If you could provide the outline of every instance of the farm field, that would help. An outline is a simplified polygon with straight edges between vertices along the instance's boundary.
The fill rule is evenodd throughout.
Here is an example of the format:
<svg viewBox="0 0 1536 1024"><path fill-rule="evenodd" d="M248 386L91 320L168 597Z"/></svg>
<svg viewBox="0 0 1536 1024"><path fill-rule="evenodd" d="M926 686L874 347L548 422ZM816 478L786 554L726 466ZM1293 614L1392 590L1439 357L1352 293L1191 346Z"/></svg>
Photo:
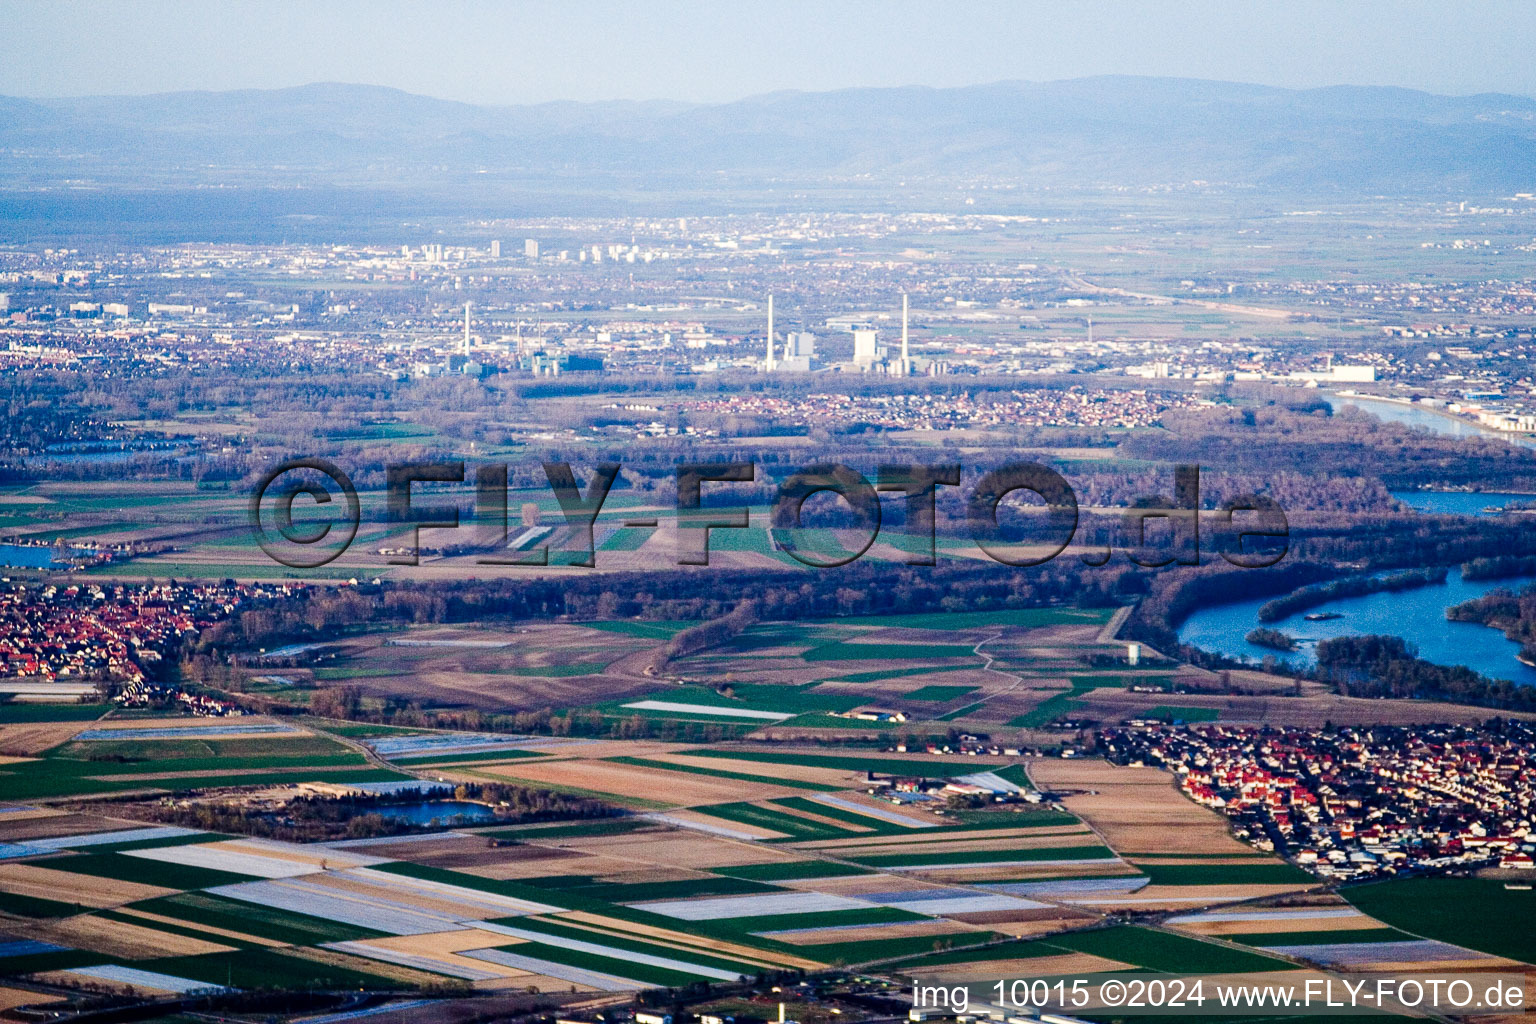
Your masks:
<svg viewBox="0 0 1536 1024"><path fill-rule="evenodd" d="M929 779L935 785L981 778L1026 794L1031 782L1018 758L843 751L781 743L688 744L378 728L311 719L195 719L111 714L97 720L65 711L55 721L35 712L22 726L54 728L58 742L32 759L3 766L0 785L29 790L0 819L0 932L34 937L48 948L0 962L0 976L103 989L133 985L169 992L262 986L281 974L295 987L349 985L391 992L450 982L492 992L507 988L600 993L732 978L762 969L814 969L998 943L1093 923L1099 910L1016 888L1091 877L1144 879L1165 868L1138 865L1067 809L1027 802L940 816L944 801L885 799L883 783L896 778ZM309 846L101 817L47 804L134 788L169 790L241 782L271 786L293 778L405 779L376 760L469 781L501 781L598 797L630 814L604 820L456 829L447 833ZM766 703L772 683L743 683L733 698L699 685L683 694L703 708L725 700ZM481 656L495 648L453 646L458 637L430 634L422 639Z"/></svg>
<svg viewBox="0 0 1536 1024"><path fill-rule="evenodd" d="M1427 710L1410 702L1354 701L1334 696L1270 697L1266 691L1280 682L1258 673L1243 673L1243 694L1215 694L1216 674L1156 662L1126 667L1124 643L1103 638L1111 609L1047 608L758 623L716 646L672 660L661 673L646 674L657 648L690 624L673 621L530 623L511 628L419 625L339 638L309 667L286 670L299 681L294 687L248 686L276 709L306 709L316 688L345 685L360 691L366 712L403 700L431 708L496 715L544 711L578 716L583 734L662 737L696 741L751 737L777 740L847 736L944 734L949 728L970 729L1027 744L1060 742L1052 725L1065 718L1112 724L1140 717L1179 721L1265 722L1277 714L1298 722L1363 718L1420 720Z"/></svg>
<svg viewBox="0 0 1536 1024"><path fill-rule="evenodd" d="M1104 970L1237 972L1492 969L1536 956L1521 930L1479 932L1472 910L1521 894L1486 888L1420 890L1399 881L1323 895L1311 877L1230 837L1225 819L1185 799L1164 771L1004 750L1053 738L1050 721L1103 706L1168 712L1217 698L1127 689L1172 678L1165 669L1086 664L1123 648L1100 640L1107 613L1049 609L1015 613L756 624L720 646L677 660L655 678L641 671L655 648L688 624L623 622L490 629L428 626L344 637L309 667L265 669L299 681L256 691L292 713L217 719L125 712L104 705L0 706L0 737L14 752L0 767L0 981L78 991L196 992L216 988L359 988L380 992L539 992L562 998L617 997L654 987L728 983L764 970L817 971L855 964L895 978L981 980L1012 972L1045 977ZM304 844L133 821L100 809L115 795L158 797L223 786L270 794L301 781L317 792L420 778L468 786L506 784L601 801L613 813L592 819L475 824L423 833ZM420 685L425 707L460 710L472 728L348 721L304 713L316 687L357 686L365 713ZM528 735L496 716L541 704L587 725L587 735ZM901 739L975 727L1003 740L984 753ZM823 741L870 734L890 737L852 747ZM1428 920L1410 919L1413 904L1434 908ZM889 715L883 722L839 717L859 712Z"/></svg>

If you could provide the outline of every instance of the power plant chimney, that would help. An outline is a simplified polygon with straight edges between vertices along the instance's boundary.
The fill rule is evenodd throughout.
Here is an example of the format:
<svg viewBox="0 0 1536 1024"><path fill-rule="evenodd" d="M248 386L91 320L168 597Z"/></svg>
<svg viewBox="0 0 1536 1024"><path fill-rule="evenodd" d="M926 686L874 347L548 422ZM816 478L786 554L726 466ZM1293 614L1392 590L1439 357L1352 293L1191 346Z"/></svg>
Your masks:
<svg viewBox="0 0 1536 1024"><path fill-rule="evenodd" d="M767 372L771 372L775 369L774 348L774 300L771 292L768 296L767 313L767 346L765 368Z"/></svg>
<svg viewBox="0 0 1536 1024"><path fill-rule="evenodd" d="M902 324L900 373L904 376L909 375L911 371L911 364L909 358L908 331L908 295L904 292L902 296Z"/></svg>
<svg viewBox="0 0 1536 1024"><path fill-rule="evenodd" d="M463 355L469 357L471 347L470 324L470 303L466 302L464 313L464 319L462 349Z"/></svg>

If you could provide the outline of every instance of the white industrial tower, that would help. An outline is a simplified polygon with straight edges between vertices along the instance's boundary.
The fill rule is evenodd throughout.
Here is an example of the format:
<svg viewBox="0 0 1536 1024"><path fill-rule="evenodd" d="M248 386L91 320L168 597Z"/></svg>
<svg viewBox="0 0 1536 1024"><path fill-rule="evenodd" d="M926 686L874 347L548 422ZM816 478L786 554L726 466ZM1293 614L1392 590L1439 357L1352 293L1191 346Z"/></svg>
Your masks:
<svg viewBox="0 0 1536 1024"><path fill-rule="evenodd" d="M767 340L765 368L766 372L773 372L775 368L774 347L774 302L772 292L768 295L767 310Z"/></svg>
<svg viewBox="0 0 1536 1024"><path fill-rule="evenodd" d="M903 376L911 375L911 363L909 357L908 330L908 295L904 292L902 296L902 319L901 354L899 368L899 374Z"/></svg>
<svg viewBox="0 0 1536 1024"><path fill-rule="evenodd" d="M470 303L466 302L464 312L462 351L463 355L469 357L471 346L471 334Z"/></svg>

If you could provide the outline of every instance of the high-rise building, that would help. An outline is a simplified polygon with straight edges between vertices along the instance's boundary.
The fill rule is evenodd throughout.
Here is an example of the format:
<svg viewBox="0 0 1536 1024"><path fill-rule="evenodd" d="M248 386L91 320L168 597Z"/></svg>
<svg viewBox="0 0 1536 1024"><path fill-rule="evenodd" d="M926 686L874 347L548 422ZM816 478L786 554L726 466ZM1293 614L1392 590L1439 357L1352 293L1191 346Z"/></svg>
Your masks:
<svg viewBox="0 0 1536 1024"><path fill-rule="evenodd" d="M492 240L490 244L490 256L494 259L499 259L501 256L501 244L500 240Z"/></svg>
<svg viewBox="0 0 1536 1024"><path fill-rule="evenodd" d="M10 297L8 293L0 293L0 313L4 313L9 312L9 303Z"/></svg>
<svg viewBox="0 0 1536 1024"><path fill-rule="evenodd" d="M868 328L854 329L854 362L861 367L866 368L872 367L878 358L878 334L876 330Z"/></svg>
<svg viewBox="0 0 1536 1024"><path fill-rule="evenodd" d="M525 239L524 246L524 254L526 258L535 259L539 258L540 250L538 240L529 238L531 239Z"/></svg>

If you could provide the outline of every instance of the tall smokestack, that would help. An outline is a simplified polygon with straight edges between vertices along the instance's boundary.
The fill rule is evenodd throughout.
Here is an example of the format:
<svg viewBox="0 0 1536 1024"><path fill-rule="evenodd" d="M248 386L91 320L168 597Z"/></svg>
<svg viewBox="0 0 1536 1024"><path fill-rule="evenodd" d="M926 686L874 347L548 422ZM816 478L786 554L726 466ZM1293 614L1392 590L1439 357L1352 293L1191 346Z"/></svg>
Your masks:
<svg viewBox="0 0 1536 1024"><path fill-rule="evenodd" d="M904 376L910 374L909 348L908 341L908 293L902 293L902 324L900 373Z"/></svg>
<svg viewBox="0 0 1536 1024"><path fill-rule="evenodd" d="M463 332L462 351L465 356L469 356L471 347L470 324L470 303L465 303Z"/></svg>
<svg viewBox="0 0 1536 1024"><path fill-rule="evenodd" d="M774 348L774 300L771 292L768 296L767 313L767 346L765 367L767 372L771 372L775 369Z"/></svg>

